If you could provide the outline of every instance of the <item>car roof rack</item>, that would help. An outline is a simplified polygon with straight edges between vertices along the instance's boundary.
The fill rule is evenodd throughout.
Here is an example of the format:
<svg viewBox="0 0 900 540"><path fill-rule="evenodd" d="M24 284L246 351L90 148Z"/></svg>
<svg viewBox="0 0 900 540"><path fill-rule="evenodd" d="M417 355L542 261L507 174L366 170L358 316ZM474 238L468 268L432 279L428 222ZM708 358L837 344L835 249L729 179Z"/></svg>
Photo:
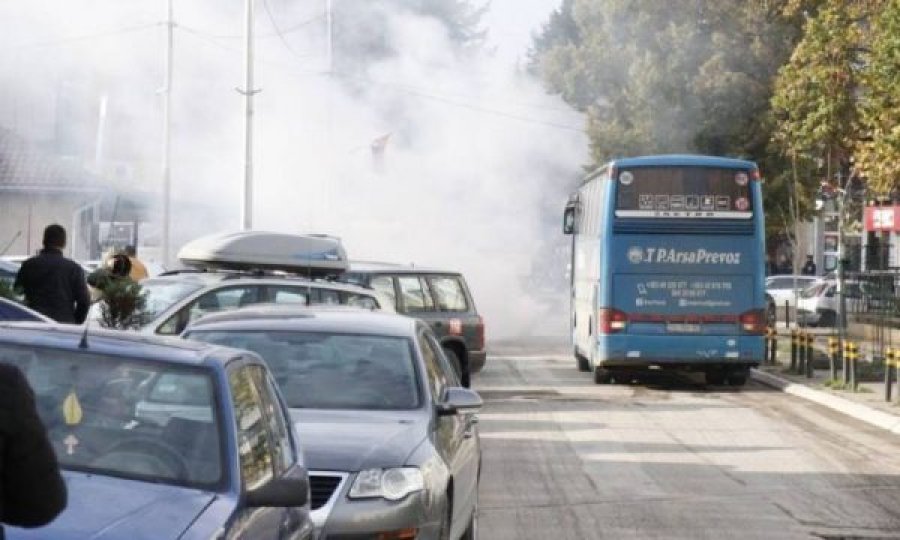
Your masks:
<svg viewBox="0 0 900 540"><path fill-rule="evenodd" d="M196 271L236 272L255 276L284 274L309 278L325 278L342 274L348 269L348 259L340 239L333 236L317 234L302 235L256 231L244 231L233 233L221 233L196 239L183 247L178 254L179 261Z"/></svg>

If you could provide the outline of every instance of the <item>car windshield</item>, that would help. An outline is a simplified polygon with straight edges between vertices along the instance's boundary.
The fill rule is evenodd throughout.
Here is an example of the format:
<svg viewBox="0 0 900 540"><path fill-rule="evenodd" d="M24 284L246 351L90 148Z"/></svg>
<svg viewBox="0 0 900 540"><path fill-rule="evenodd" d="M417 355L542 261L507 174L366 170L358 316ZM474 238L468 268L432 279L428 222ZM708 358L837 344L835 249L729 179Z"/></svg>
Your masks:
<svg viewBox="0 0 900 540"><path fill-rule="evenodd" d="M168 364L129 360L110 356L46 348L0 345L0 361L18 366L25 374L34 391L37 407L62 468L96 474L201 488L214 488L222 483L220 424L217 419L212 379L206 371Z"/></svg>
<svg viewBox="0 0 900 540"><path fill-rule="evenodd" d="M827 282L823 282L821 283L816 283L808 287L800 292L800 296L803 298L812 298L817 296L823 293L831 284Z"/></svg>
<svg viewBox="0 0 900 540"><path fill-rule="evenodd" d="M143 318L145 323L155 320L160 314L174 304L180 301L192 293L200 289L203 285L199 283L186 281L177 281L161 279L148 279L141 283L142 289L146 294L146 304L143 314Z"/></svg>
<svg viewBox="0 0 900 540"><path fill-rule="evenodd" d="M265 360L278 383L289 408L340 409L413 409L419 406L419 395L411 341L401 337L284 331L196 331L189 334L189 338L256 352Z"/></svg>

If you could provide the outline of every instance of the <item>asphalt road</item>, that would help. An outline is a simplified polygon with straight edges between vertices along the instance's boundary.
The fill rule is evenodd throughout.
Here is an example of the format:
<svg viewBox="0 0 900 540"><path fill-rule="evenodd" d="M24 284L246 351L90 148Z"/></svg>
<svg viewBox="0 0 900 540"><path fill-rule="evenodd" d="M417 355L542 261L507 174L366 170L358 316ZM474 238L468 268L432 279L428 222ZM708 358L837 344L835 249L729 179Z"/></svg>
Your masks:
<svg viewBox="0 0 900 540"><path fill-rule="evenodd" d="M900 439L821 407L753 383L738 391L720 387L708 388L691 378L660 375L632 384L594 386L589 374L577 372L572 358L559 349L507 351L489 357L486 368L474 380L486 403L479 420L483 447L483 468L480 491L480 537L486 540L632 538L688 539L757 538L900 538Z"/></svg>

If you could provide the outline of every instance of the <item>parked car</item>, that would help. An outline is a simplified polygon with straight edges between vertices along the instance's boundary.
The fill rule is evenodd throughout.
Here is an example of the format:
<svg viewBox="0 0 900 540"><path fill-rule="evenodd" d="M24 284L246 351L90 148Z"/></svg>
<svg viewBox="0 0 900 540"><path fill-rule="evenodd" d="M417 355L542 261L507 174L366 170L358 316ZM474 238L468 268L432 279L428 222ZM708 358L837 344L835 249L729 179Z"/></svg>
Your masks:
<svg viewBox="0 0 900 540"><path fill-rule="evenodd" d="M350 305L371 309L384 309L393 310L389 302L370 289L327 281L315 280L283 275L225 271L179 271L144 280L140 283L147 296L141 332L165 335L179 335L189 323L208 313L261 303L290 304L339 304ZM92 316L96 318L100 313L95 306Z"/></svg>
<svg viewBox="0 0 900 540"><path fill-rule="evenodd" d="M478 314L474 301L462 274L450 270L431 269L385 263L351 262L348 272L339 277L342 281L359 284L373 289L381 293L392 301L397 312L419 318L430 325L450 360L463 374L463 382L468 385L468 373L482 370L486 360L484 319Z"/></svg>
<svg viewBox="0 0 900 540"><path fill-rule="evenodd" d="M0 280L8 282L11 285L14 281L19 269L20 265L21 264L9 261L0 259Z"/></svg>
<svg viewBox="0 0 900 540"><path fill-rule="evenodd" d="M34 389L36 404L60 463L68 490L68 506L52 524L38 529L7 529L8 540L47 538L85 539L90 538L142 540L233 538L311 539L313 530L309 505L309 483L299 440L267 366L255 353L185 341L98 330L83 336L83 328L56 324L0 323L0 361L19 366Z"/></svg>
<svg viewBox="0 0 900 540"><path fill-rule="evenodd" d="M820 277L804 275L775 275L767 277L765 283L766 291L773 299L777 309L783 309L786 304L794 308L795 296L795 285L798 296L801 291L822 280Z"/></svg>
<svg viewBox="0 0 900 540"><path fill-rule="evenodd" d="M4 298L0 298L0 321L19 321L42 322L54 322L52 319L19 303Z"/></svg>
<svg viewBox="0 0 900 540"><path fill-rule="evenodd" d="M815 284L802 291L797 312L798 321L809 326L818 326L831 327L836 325L839 299L837 292L837 282L832 280L826 280ZM848 312L858 312L862 305L862 299L867 285L856 281L844 281L844 288L845 302Z"/></svg>
<svg viewBox="0 0 900 540"><path fill-rule="evenodd" d="M483 403L477 393L462 386L430 327L422 321L389 313L335 308L283 308L272 310L260 307L209 316L194 322L184 334L186 338L252 350L260 354L270 366L304 441L312 491L312 513L319 538L475 539L481 450L475 414Z"/></svg>

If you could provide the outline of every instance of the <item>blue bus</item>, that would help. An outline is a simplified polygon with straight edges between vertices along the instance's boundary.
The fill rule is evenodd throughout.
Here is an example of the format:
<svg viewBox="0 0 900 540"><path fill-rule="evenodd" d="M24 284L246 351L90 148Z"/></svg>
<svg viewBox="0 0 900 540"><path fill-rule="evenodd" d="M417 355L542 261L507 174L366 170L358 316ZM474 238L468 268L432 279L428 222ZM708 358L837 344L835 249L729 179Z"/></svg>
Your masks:
<svg viewBox="0 0 900 540"><path fill-rule="evenodd" d="M753 162L728 158L686 155L662 155L613 160L591 174L569 198L563 218L564 233L572 235L571 268L571 329L577 368L593 372L595 383L605 383L628 376L628 371L652 369L679 369L704 372L708 384L744 385L750 369L763 359L763 335L766 328L764 278L764 217L759 169Z"/></svg>

